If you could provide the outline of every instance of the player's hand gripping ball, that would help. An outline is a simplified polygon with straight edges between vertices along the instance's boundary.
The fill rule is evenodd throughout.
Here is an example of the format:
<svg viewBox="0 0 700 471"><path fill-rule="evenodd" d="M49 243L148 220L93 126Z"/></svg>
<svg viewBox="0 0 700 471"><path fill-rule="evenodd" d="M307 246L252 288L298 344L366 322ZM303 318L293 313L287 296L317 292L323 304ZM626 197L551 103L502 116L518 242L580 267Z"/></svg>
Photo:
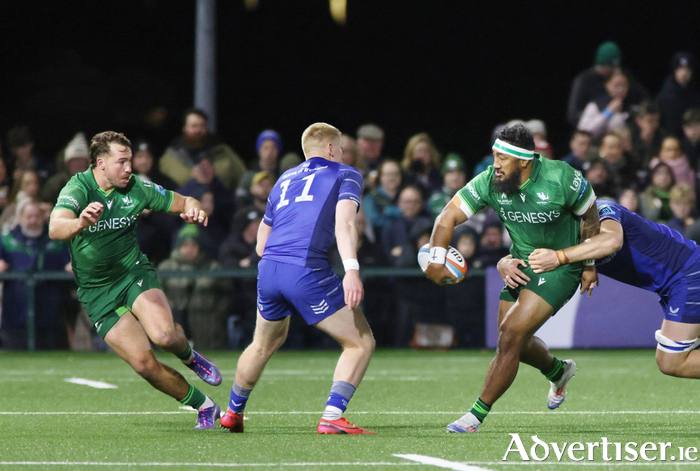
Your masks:
<svg viewBox="0 0 700 471"><path fill-rule="evenodd" d="M445 284L453 284L458 283L464 279L467 271L467 266L466 261L460 252L452 246L448 246L445 265L450 272L457 278L453 283L452 279L446 278L444 281ZM430 244L426 244L418 251L418 262L422 270L425 271L430 263Z"/></svg>

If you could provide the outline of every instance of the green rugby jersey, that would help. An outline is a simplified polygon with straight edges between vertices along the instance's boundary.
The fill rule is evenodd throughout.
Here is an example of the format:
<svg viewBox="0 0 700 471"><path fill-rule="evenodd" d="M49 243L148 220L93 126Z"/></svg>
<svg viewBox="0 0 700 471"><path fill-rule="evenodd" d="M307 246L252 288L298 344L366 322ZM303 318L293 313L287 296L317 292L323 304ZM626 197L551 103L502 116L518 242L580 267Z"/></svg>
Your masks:
<svg viewBox="0 0 700 471"><path fill-rule="evenodd" d="M70 241L70 251L73 270L79 287L88 288L103 286L115 282L138 263L145 259L140 252L135 231L137 218L144 209L168 212L173 202L173 192L153 183L140 180L137 176L132 174L129 184L124 188L114 188L109 191L102 190L97 183L90 167L86 172L75 174L61 191L53 210L66 209L71 211L79 217L82 211L92 202L99 202L103 204L103 211L97 223L85 229Z"/></svg>
<svg viewBox="0 0 700 471"><path fill-rule="evenodd" d="M513 242L511 253L513 257L527 261L529 254L536 248L562 249L580 243L579 219L595 202L595 195L591 187L579 171L574 169L565 162L549 160L536 155L533 161L533 167L529 179L521 185L518 192L510 195L498 191L493 182L495 170L492 166L472 179L467 185L458 192L461 210L470 218L487 204L494 208L508 231Z"/></svg>

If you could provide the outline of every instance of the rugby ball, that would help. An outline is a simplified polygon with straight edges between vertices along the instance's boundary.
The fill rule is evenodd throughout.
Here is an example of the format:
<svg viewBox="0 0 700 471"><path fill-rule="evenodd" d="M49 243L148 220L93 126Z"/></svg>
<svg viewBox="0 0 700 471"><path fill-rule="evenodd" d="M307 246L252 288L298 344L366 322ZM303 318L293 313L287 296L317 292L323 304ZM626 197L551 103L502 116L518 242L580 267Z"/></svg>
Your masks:
<svg viewBox="0 0 700 471"><path fill-rule="evenodd" d="M445 279L445 284L454 284L463 280L467 271L467 265L465 260L461 253L452 246L448 246L445 265L452 274L456 277L456 282L448 278ZM430 245L426 244L418 251L418 262L422 270L425 271L430 263Z"/></svg>

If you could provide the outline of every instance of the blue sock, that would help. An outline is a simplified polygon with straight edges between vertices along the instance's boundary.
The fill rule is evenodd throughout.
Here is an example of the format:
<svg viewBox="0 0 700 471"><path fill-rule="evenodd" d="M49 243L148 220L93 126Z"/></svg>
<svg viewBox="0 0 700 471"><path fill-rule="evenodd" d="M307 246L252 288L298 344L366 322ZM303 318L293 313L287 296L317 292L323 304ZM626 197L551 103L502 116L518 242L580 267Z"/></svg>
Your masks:
<svg viewBox="0 0 700 471"><path fill-rule="evenodd" d="M356 389L352 384L342 381L334 381L331 388L330 394L326 403L326 408L323 415L323 418L329 420L335 420L340 419L347 408L348 403L352 397Z"/></svg>
<svg viewBox="0 0 700 471"><path fill-rule="evenodd" d="M252 390L252 388L250 389L243 388L237 385L234 380L230 395L229 409L237 413L241 413L244 411L247 401Z"/></svg>

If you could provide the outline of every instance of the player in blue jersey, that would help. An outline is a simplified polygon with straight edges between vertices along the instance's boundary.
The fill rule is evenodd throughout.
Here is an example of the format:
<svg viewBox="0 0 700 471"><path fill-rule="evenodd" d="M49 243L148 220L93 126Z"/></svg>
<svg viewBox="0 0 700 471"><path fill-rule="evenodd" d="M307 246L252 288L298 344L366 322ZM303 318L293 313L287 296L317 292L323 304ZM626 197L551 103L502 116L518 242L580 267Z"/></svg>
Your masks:
<svg viewBox="0 0 700 471"><path fill-rule="evenodd" d="M560 265L591 258L596 258L598 272L624 283L658 293L665 317L660 330L656 332L657 347L656 360L660 370L665 374L679 377L700 378L700 353L696 350L700 344L700 246L664 225L647 220L612 201L601 199L597 203L601 226L599 234L577 245L561 250L537 249L529 257L529 263L535 274L549 271ZM527 278L517 267L526 262L514 259L502 259L498 269L507 284L515 286ZM588 288L589 297L595 284Z"/></svg>
<svg viewBox="0 0 700 471"><path fill-rule="evenodd" d="M253 342L239 358L227 412L221 417L221 426L237 433L243 432L243 413L251 391L260 378L266 363L286 339L291 314L300 314L307 323L327 333L340 343L343 350L336 367L326 408L317 426L318 434L374 434L353 424L342 416L348 403L363 377L374 349L375 343L371 330L359 305L364 293L357 260L357 231L355 227L355 215L359 208L363 179L358 171L342 163L341 135L338 129L325 123L314 123L302 134L302 148L307 161L284 173L276 183L268 199L266 211L258 231L256 250L261 257L258 267L258 312ZM328 248L335 234L345 271L342 283L334 273L328 259Z"/></svg>

